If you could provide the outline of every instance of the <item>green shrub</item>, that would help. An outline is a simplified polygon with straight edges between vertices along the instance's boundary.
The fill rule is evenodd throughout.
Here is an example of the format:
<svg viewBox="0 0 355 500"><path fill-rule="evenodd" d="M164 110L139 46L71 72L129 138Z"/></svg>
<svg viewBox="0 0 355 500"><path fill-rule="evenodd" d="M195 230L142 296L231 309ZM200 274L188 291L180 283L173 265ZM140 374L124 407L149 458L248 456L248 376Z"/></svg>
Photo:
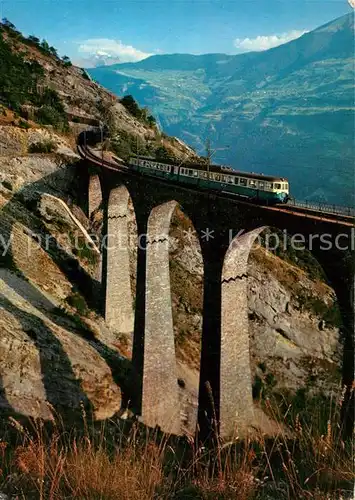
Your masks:
<svg viewBox="0 0 355 500"><path fill-rule="evenodd" d="M113 150L116 155L125 160L127 160L133 154L145 155L150 154L145 143L140 137L133 134L129 133L124 130L119 130L116 137L111 140L111 145Z"/></svg>
<svg viewBox="0 0 355 500"><path fill-rule="evenodd" d="M75 256L82 260L85 260L89 265L94 266L98 265L99 260L99 256L92 246L86 239L82 234L70 232L69 236L72 246L72 251Z"/></svg>
<svg viewBox="0 0 355 500"><path fill-rule="evenodd" d="M302 310L307 310L316 315L323 320L326 326L340 328L342 325L342 319L340 310L337 302L336 301L330 306L320 299L311 295L304 293L299 293L297 297L299 303Z"/></svg>
<svg viewBox="0 0 355 500"><path fill-rule="evenodd" d="M51 125L55 128L59 130L64 131L68 130L68 123L66 115L62 113L55 108L49 105L44 105L36 111L35 116L38 123L45 125Z"/></svg>
<svg viewBox="0 0 355 500"><path fill-rule="evenodd" d="M81 316L85 316L88 314L89 310L84 298L77 292L73 291L72 292L66 299L66 302L78 312Z"/></svg>
<svg viewBox="0 0 355 500"><path fill-rule="evenodd" d="M126 95L121 99L121 103L133 116L137 118L141 118L141 110L139 106L135 100L132 95Z"/></svg>
<svg viewBox="0 0 355 500"><path fill-rule="evenodd" d="M155 126L156 121L153 115L149 114L148 108L141 108L135 100L132 95L125 95L120 101L123 106L136 118L146 124L150 126Z"/></svg>
<svg viewBox="0 0 355 500"><path fill-rule="evenodd" d="M159 160L172 160L174 159L172 154L170 152L165 146L161 145L155 151L155 157Z"/></svg>
<svg viewBox="0 0 355 500"><path fill-rule="evenodd" d="M68 120L60 97L56 91L46 86L42 92L43 87L42 84L45 73L43 67L36 61L28 61L26 54L14 50L12 46L4 36L5 32L13 38L15 33L7 24L0 24L0 103L16 112L21 112L21 107L25 104L29 104L39 108L35 114L35 117L39 123L46 125L52 125L56 128L63 131L68 130ZM39 47L41 51L55 56L56 52L53 47L49 47L44 40ZM38 44L38 39L32 36L28 40L20 34L22 42L32 46Z"/></svg>
<svg viewBox="0 0 355 500"><path fill-rule="evenodd" d="M33 143L29 146L28 151L30 153L51 153L55 151L57 147L55 143L51 140L49 139L42 142Z"/></svg>
<svg viewBox="0 0 355 500"><path fill-rule="evenodd" d="M72 65L72 63L69 57L65 55L65 56L62 57L62 61L65 67L71 67Z"/></svg>
<svg viewBox="0 0 355 500"><path fill-rule="evenodd" d="M20 118L18 125L18 127L25 129L29 129L30 127L30 125L25 121L21 119Z"/></svg>

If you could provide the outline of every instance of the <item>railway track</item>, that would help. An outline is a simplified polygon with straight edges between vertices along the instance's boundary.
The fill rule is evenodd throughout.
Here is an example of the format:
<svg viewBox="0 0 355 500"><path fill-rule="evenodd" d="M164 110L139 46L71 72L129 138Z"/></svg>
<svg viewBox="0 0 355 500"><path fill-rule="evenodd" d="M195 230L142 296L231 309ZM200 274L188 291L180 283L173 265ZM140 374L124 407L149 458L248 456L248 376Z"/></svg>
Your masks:
<svg viewBox="0 0 355 500"><path fill-rule="evenodd" d="M355 224L355 215L348 215L345 213L336 212L332 212L324 210L318 210L311 208L305 207L301 205L290 205L288 204L283 206L284 210L306 216L320 216L330 218L328 217L334 218L339 221L349 222Z"/></svg>
<svg viewBox="0 0 355 500"><path fill-rule="evenodd" d="M306 201L294 200L290 200L287 206L291 207L295 207L295 208L304 210L305 212L309 211L309 213L314 212L319 212L345 216L346 217L350 217L355 218L355 208L351 207L332 205L328 205L324 203L314 203Z"/></svg>
<svg viewBox="0 0 355 500"><path fill-rule="evenodd" d="M283 204L271 206L263 205L263 209L271 211L276 211L295 215L321 221L326 221L344 226L355 227L355 215L349 215L345 213L335 213L329 210L333 207L323 211L305 205L303 202L293 204ZM82 158L88 160L97 166L106 168L115 171L127 172L131 169L124 164L116 161L109 161L101 157L85 145L78 144L77 147L79 154ZM244 198L239 197L231 193L223 192L212 192L211 195L215 197L232 200L240 204L251 205L255 205L255 203L248 201ZM199 193L207 191L199 189L194 186L183 186L179 183L179 188ZM176 185L176 183L166 179L159 178L158 181L161 182ZM354 210L343 207L346 211ZM137 175L136 171L130 173ZM150 177L157 179L154 175Z"/></svg>

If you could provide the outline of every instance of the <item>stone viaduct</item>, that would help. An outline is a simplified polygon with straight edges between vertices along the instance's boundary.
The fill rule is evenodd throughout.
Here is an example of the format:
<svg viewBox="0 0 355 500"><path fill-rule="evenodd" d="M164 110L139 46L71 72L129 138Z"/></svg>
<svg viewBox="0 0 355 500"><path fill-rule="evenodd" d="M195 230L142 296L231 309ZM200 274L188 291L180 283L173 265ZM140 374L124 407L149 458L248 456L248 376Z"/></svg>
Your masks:
<svg viewBox="0 0 355 500"><path fill-rule="evenodd" d="M100 186L104 210L104 233L107 237L107 244L103 254L102 286L104 291L104 315L109 325L119 332L131 332L134 324L133 360L140 382L139 406L143 421L150 426L159 425L163 431L180 434L180 421L170 286L168 237L171 218L177 204L188 215L199 237L204 265L204 287L198 423L202 438L207 438L214 423L223 438L231 437L236 431L253 424L254 419L249 351L247 287L247 266L250 250L257 236L267 227L286 229L289 235L302 234L324 270L336 293L342 314L344 335L343 383L348 386L345 419L345 432L350 432L353 424L353 403L351 388L354 371L354 249L350 247L350 240L354 238L352 226L332 220L330 215L325 219L239 202L217 195L200 192L137 174L97 167L95 174L90 166L89 185L89 212L93 211L101 201L98 191ZM127 218L129 196L133 203L140 242L137 261L137 288L134 308L130 283ZM333 248L324 249L319 237L325 233L332 239ZM206 231L213 232L210 238L203 237ZM334 248L335 237L341 249Z"/></svg>

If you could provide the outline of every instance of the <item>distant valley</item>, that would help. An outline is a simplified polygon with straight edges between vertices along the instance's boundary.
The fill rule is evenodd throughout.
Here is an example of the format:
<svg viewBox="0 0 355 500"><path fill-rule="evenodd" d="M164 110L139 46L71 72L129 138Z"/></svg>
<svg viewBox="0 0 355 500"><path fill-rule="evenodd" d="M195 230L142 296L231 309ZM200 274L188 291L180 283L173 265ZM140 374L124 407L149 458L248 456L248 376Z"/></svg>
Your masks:
<svg viewBox="0 0 355 500"><path fill-rule="evenodd" d="M229 164L235 168L258 172L279 174L289 178L294 196L298 198L337 204L354 205L354 15L349 14L327 24L289 43L264 52L255 52L238 55L212 54L195 56L186 54L156 55L139 62L100 67L88 70L93 78L118 95L132 94L141 105L148 106L165 132L180 138L203 154L206 139L210 137L212 149L216 149L213 161Z"/></svg>

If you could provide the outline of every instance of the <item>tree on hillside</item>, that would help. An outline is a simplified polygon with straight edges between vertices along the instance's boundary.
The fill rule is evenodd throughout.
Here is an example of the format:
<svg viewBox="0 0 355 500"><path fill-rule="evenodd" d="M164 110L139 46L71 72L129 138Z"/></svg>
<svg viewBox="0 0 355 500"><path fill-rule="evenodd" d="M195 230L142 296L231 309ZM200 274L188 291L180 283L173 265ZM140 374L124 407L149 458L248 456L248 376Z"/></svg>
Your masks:
<svg viewBox="0 0 355 500"><path fill-rule="evenodd" d="M44 38L41 43L41 47L45 52L49 52L50 47L48 43Z"/></svg>
<svg viewBox="0 0 355 500"><path fill-rule="evenodd" d="M58 58L58 56L57 49L55 47L51 46L50 45L49 50L50 54L57 58Z"/></svg>
<svg viewBox="0 0 355 500"><path fill-rule="evenodd" d="M63 62L65 66L69 67L72 66L72 63L69 57L65 55L62 58L62 62Z"/></svg>
<svg viewBox="0 0 355 500"><path fill-rule="evenodd" d="M156 124L156 120L154 116L153 115L149 115L147 118L147 121L150 126L155 126Z"/></svg>
<svg viewBox="0 0 355 500"><path fill-rule="evenodd" d="M16 28L14 24L9 21L5 16L4 18L2 18L1 24L5 27L12 30L16 30Z"/></svg>
<svg viewBox="0 0 355 500"><path fill-rule="evenodd" d="M40 39L37 37L33 35L30 35L28 38L28 40L32 43L36 45L39 45L40 43Z"/></svg>
<svg viewBox="0 0 355 500"><path fill-rule="evenodd" d="M46 87L43 92L41 96L41 104L49 106L53 108L64 115L64 111L65 113L64 107L58 94L56 91L48 87Z"/></svg>
<svg viewBox="0 0 355 500"><path fill-rule="evenodd" d="M120 101L123 106L134 116L137 118L141 118L142 114L142 112L139 106L135 100L132 95L125 95Z"/></svg>
<svg viewBox="0 0 355 500"><path fill-rule="evenodd" d="M146 123L151 126L155 126L156 122L155 118L151 115L147 107L140 108L138 104L135 100L132 95L125 95L120 101L131 114L138 119Z"/></svg>
<svg viewBox="0 0 355 500"><path fill-rule="evenodd" d="M157 160L172 160L174 159L172 154L169 151L164 145L160 145L155 151L155 156Z"/></svg>

